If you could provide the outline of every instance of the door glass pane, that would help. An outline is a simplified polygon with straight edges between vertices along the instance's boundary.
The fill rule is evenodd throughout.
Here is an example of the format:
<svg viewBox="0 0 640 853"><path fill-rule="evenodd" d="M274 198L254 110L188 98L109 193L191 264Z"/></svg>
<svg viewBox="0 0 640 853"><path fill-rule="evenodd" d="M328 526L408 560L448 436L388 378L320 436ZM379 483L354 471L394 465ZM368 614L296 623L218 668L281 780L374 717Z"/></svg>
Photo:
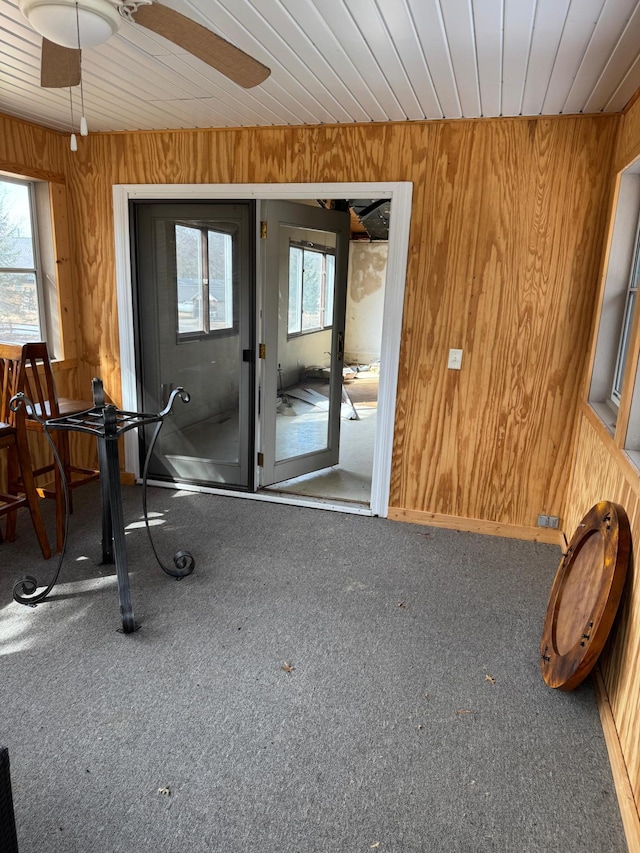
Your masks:
<svg viewBox="0 0 640 853"><path fill-rule="evenodd" d="M201 234L200 229L177 224L175 228L176 252L176 273L178 324L178 334L184 334L204 331L204 321L202 307L202 263Z"/></svg>
<svg viewBox="0 0 640 853"><path fill-rule="evenodd" d="M288 302L288 329L290 335L301 332L301 301L302 295L303 249L291 245L289 255L289 279Z"/></svg>
<svg viewBox="0 0 640 853"><path fill-rule="evenodd" d="M325 259L326 264L325 271L325 276L326 282L324 291L325 295L324 314L324 326L331 326L333 321L334 299L335 271L335 255L327 255Z"/></svg>
<svg viewBox="0 0 640 853"><path fill-rule="evenodd" d="M208 230L208 266L210 329L231 329L234 324L233 284L232 243L232 238L230 234L217 231Z"/></svg>
<svg viewBox="0 0 640 853"><path fill-rule="evenodd" d="M276 462L324 450L328 447L329 433L330 377L331 353L335 351L331 328L323 328L327 301L333 306L334 276L325 277L326 257L333 260L337 236L330 232L318 232L281 225L280 244L283 248L280 254L279 324L278 333L278 391L276 421ZM298 244L304 243L313 245L313 249Z"/></svg>
<svg viewBox="0 0 640 853"><path fill-rule="evenodd" d="M323 255L319 252L305 250L304 254L302 286L303 290L302 321L302 331L314 330L322 328L321 315L321 300Z"/></svg>

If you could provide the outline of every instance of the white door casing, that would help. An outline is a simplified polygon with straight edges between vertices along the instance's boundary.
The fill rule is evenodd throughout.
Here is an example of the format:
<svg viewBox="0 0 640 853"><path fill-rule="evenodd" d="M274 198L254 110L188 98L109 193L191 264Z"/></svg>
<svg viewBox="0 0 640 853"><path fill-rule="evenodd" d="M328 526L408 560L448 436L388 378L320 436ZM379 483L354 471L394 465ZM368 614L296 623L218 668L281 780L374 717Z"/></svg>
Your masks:
<svg viewBox="0 0 640 853"><path fill-rule="evenodd" d="M377 426L374 453L370 513L386 517L388 509L397 385L413 185L409 182L355 182L349 183L274 184L122 184L113 186L115 251L122 393L122 405L125 410L135 410L138 404L137 395L133 300L128 203L130 199L257 199L303 200L321 198L391 198L389 249L385 295ZM125 434L125 468L140 477L137 438L131 431ZM271 500L275 498L261 494L239 493L244 497ZM280 497L276 500L293 503L299 501ZM262 277L258 259L258 281ZM326 500L321 506L328 508Z"/></svg>

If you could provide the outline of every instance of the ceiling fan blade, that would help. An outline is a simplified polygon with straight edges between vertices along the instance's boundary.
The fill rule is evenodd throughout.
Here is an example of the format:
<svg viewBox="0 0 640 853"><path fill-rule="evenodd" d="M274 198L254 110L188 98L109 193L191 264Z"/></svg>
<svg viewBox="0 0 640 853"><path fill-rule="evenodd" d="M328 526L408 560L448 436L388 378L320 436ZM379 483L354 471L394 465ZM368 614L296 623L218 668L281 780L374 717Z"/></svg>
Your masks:
<svg viewBox="0 0 640 853"><path fill-rule="evenodd" d="M134 21L180 46L217 70L242 87L250 88L263 82L270 74L270 69L210 30L170 8L155 2L150 5L142 5L131 15Z"/></svg>
<svg viewBox="0 0 640 853"><path fill-rule="evenodd" d="M41 86L47 88L66 88L78 85L80 81L81 71L81 53L80 49L67 48L43 38L41 60Z"/></svg>

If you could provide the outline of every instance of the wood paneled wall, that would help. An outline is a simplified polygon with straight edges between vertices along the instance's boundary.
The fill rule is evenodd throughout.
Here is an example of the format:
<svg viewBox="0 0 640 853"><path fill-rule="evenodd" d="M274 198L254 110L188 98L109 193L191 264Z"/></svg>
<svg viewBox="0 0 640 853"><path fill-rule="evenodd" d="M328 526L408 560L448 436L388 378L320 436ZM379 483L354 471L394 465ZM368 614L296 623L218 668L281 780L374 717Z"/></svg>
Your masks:
<svg viewBox="0 0 640 853"><path fill-rule="evenodd" d="M0 114L0 171L21 174L28 173L32 178L53 179L64 182L68 163L68 140L65 146L65 138L56 132Z"/></svg>
<svg viewBox="0 0 640 853"><path fill-rule="evenodd" d="M91 376L99 373L117 400L120 392L111 186L118 183L413 181L414 190L390 505L398 511L410 511L414 520L460 517L511 526L519 534L534 536L537 513L561 515L578 397L595 296L606 205L607 177L619 120L618 116L526 119L92 135L81 140L69 172L69 187L75 215L75 258L82 295L79 305L85 372L79 379L87 388ZM446 370L448 348L464 349L462 371Z"/></svg>
<svg viewBox="0 0 640 853"><path fill-rule="evenodd" d="M621 504L629 516L635 555L625 589L621 608L600 661L601 670L622 754L635 800L636 810L640 805L640 657L640 584L638 580L638 556L640 537L640 476L613 439L585 402L580 411L576 436L575 462L568 492L565 512L568 535L572 534L583 516L599 500L609 500ZM618 173L640 155L640 101L638 99L623 118L609 183L612 191ZM614 214L612 193L610 217ZM588 386L588 376L585 375L584 389Z"/></svg>
<svg viewBox="0 0 640 853"><path fill-rule="evenodd" d="M625 588L620 609L608 642L600 659L600 667L636 804L640 803L640 739L638 735L640 727L640 588L636 567L632 565ZM586 512L599 500L611 500L623 506L629 516L634 550L637 555L640 538L640 485L637 475L628 463L624 463L610 436L585 404L579 423L575 467L567 510L568 529L573 532Z"/></svg>
<svg viewBox="0 0 640 853"><path fill-rule="evenodd" d="M604 219L603 194L616 123L587 120L496 121L479 127L470 123L446 126L427 149L429 167L416 202L421 232L406 304L392 501L396 506L533 528L540 513L561 516L579 385L589 336ZM462 371L446 370L447 353L450 346L464 349Z"/></svg>

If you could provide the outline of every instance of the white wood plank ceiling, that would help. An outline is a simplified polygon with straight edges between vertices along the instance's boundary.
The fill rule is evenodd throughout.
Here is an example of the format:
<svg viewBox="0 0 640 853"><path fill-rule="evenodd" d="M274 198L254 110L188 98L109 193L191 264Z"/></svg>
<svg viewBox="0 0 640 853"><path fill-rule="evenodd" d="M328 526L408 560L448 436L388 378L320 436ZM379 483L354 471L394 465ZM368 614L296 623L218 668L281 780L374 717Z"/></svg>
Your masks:
<svg viewBox="0 0 640 853"><path fill-rule="evenodd" d="M124 21L119 32L103 45L82 52L83 102L91 131L392 121L620 111L640 86L640 0L163 0L168 5L215 31L272 69L271 77L254 89L242 89L198 59L144 28ZM70 91L39 88L40 38L18 10L17 0L1 0L0 5L0 111L62 131L71 130ZM80 89L71 90L75 126L80 112Z"/></svg>

